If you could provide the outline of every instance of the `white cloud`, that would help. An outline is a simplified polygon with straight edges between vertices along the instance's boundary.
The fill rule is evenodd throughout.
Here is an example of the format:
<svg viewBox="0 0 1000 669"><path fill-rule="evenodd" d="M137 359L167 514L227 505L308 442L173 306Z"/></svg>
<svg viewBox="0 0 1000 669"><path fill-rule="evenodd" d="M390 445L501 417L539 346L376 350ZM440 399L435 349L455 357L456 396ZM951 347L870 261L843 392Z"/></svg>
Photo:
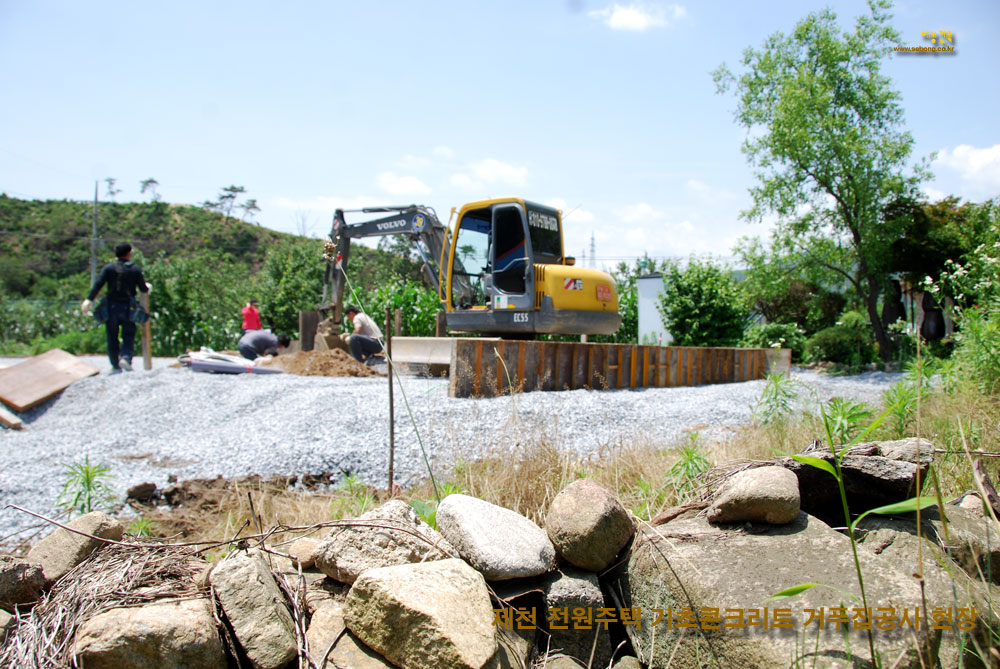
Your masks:
<svg viewBox="0 0 1000 669"><path fill-rule="evenodd" d="M376 183L380 189L392 195L402 196L409 195L427 195L431 193L431 189L418 178L411 176L399 176L392 172L382 172L376 176Z"/></svg>
<svg viewBox="0 0 1000 669"><path fill-rule="evenodd" d="M1000 143L988 148L979 148L962 144L952 150L944 149L940 151L933 165L957 172L965 186L967 192L960 194L971 199L993 198L1000 194Z"/></svg>
<svg viewBox="0 0 1000 669"><path fill-rule="evenodd" d="M491 158L487 158L467 165L466 171L452 175L450 181L453 186L467 191L482 190L488 186L500 186L523 187L526 183L529 172L527 168L517 166Z"/></svg>
<svg viewBox="0 0 1000 669"><path fill-rule="evenodd" d="M595 221L595 215L591 212L578 207L568 207L566 201L560 198L549 199L544 204L562 211L564 221L570 221L575 224L589 223Z"/></svg>
<svg viewBox="0 0 1000 669"><path fill-rule="evenodd" d="M403 156L404 157L395 163L400 169L411 170L424 169L430 166L431 162L428 158L408 154Z"/></svg>
<svg viewBox="0 0 1000 669"><path fill-rule="evenodd" d="M647 203L642 202L635 204L626 206L616 211L615 215L624 222L628 223L661 220L665 215Z"/></svg>
<svg viewBox="0 0 1000 669"><path fill-rule="evenodd" d="M482 188L482 184L474 180L466 174L459 173L452 175L450 182L452 185L463 190L478 190Z"/></svg>
<svg viewBox="0 0 1000 669"><path fill-rule="evenodd" d="M525 186L528 170L524 167L519 167L491 158L487 158L469 166L477 178L488 184L503 184L513 186Z"/></svg>
<svg viewBox="0 0 1000 669"><path fill-rule="evenodd" d="M927 186L923 186L922 189L923 192L930 201L938 201L943 199L946 197L946 193L944 191L931 187Z"/></svg>
<svg viewBox="0 0 1000 669"><path fill-rule="evenodd" d="M445 159L451 159L455 157L455 153L450 147L444 146L436 146L432 151L432 153L435 157Z"/></svg>
<svg viewBox="0 0 1000 669"><path fill-rule="evenodd" d="M636 3L622 5L615 3L603 9L587 12L591 18L602 21L605 25L613 30L621 30L641 32L651 28L663 28L686 16L686 10L683 6L675 4L663 6L658 4Z"/></svg>

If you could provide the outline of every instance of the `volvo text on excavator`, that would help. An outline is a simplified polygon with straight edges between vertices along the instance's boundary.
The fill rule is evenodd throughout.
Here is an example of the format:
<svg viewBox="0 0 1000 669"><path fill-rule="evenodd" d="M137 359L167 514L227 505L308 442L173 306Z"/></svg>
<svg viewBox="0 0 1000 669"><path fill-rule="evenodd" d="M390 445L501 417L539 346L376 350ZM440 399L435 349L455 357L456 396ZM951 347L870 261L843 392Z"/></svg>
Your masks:
<svg viewBox="0 0 1000 669"><path fill-rule="evenodd" d="M328 262L323 299L318 309L339 324L342 317L345 276L352 239L399 234L411 239L422 259L427 282L437 290L450 331L523 337L535 334L611 334L617 331L621 322L614 279L606 272L576 267L574 259L564 255L561 211L518 198L500 198L469 203L451 212L455 223L450 230L440 222L432 208L417 205L336 210L325 256ZM347 224L344 213L390 214L379 219Z"/></svg>

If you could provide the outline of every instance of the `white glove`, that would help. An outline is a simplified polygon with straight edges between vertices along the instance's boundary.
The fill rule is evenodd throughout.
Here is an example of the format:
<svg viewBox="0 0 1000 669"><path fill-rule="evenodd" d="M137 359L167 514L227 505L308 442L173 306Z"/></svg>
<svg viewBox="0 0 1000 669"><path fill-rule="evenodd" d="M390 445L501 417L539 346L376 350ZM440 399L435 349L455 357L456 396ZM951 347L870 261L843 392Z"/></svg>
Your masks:
<svg viewBox="0 0 1000 669"><path fill-rule="evenodd" d="M85 299L81 304L80 309L81 313L85 315L89 315L91 309L92 303L89 299Z"/></svg>
<svg viewBox="0 0 1000 669"><path fill-rule="evenodd" d="M147 293L151 294L152 290L152 288L151 284L147 282L145 285L147 289Z"/></svg>

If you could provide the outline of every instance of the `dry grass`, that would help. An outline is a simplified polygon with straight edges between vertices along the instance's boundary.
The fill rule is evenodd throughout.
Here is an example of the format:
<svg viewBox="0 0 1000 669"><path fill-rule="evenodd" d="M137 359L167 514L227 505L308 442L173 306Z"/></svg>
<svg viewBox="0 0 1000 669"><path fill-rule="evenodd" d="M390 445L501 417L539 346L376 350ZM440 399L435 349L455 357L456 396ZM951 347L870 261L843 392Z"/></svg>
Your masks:
<svg viewBox="0 0 1000 669"><path fill-rule="evenodd" d="M799 415L765 424L751 424L710 443L692 433L687 444L671 445L640 439L611 442L585 458L559 448L542 434L513 447L498 447L477 461L459 461L448 473L436 473L442 496L454 492L465 493L516 511L542 524L555 494L577 478L590 477L614 493L635 516L648 520L671 506L682 504L706 491L697 488L705 468L732 462L769 460L804 450L814 439L825 440L822 420L815 415ZM264 482L234 483L201 499L199 505L168 511L149 511L142 515L155 523L154 534L191 540L219 540L256 531L256 527L304 526L336 519L356 517L385 500L385 493L347 478L336 490L325 492L296 491ZM1000 398L985 396L968 387L934 393L922 401L918 420L911 423L905 436L920 434L948 453L938 453L936 468L943 496L949 499L975 487L969 463L963 449L963 434L973 452L1000 453ZM431 504L436 497L429 481L396 495L405 500ZM897 438L889 421L870 435L871 440ZM1000 468L1000 458L982 457L986 469L994 478ZM704 456L704 467L690 460ZM288 540L291 535L276 535L275 541ZM250 497L258 518L251 514Z"/></svg>
<svg viewBox="0 0 1000 669"><path fill-rule="evenodd" d="M291 490L265 482L242 483L234 480L224 488L211 490L198 499L173 510L143 509L140 516L153 523L151 534L175 541L220 541L258 532L258 527L267 529L279 526L307 526L337 518L331 511L331 506L338 495L315 492ZM301 534L277 533L271 538L275 543L301 536Z"/></svg>
<svg viewBox="0 0 1000 669"><path fill-rule="evenodd" d="M163 599L207 597L195 584L195 576L201 569L192 549L149 544L141 548L133 546L105 546L60 580L27 615L19 614L17 627L0 650L0 667L73 667L71 645L79 625L97 614L117 607L136 606Z"/></svg>

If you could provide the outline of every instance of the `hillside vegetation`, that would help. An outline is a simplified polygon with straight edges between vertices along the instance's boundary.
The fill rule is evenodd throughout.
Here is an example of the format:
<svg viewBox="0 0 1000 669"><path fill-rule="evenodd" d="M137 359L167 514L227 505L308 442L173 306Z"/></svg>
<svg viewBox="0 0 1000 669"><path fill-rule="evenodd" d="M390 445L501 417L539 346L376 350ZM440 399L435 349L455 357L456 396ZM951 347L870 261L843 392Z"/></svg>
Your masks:
<svg viewBox="0 0 1000 669"><path fill-rule="evenodd" d="M203 346L234 349L241 323L240 309L250 297L260 299L263 324L277 331L295 333L299 310L312 309L321 299L324 270L321 240L279 232L196 206L163 203L105 203L98 205L98 269L114 258L113 246L127 240L136 248L132 258L143 267L147 280L153 284L154 354L171 355ZM90 255L93 203L64 200L21 200L0 194L0 351L9 354L35 354L56 346L75 353L104 351L104 333L91 318L80 315L77 307L90 288ZM356 299L375 306L393 295L437 309L420 285L420 265L407 256L357 245L352 249L351 278Z"/></svg>

